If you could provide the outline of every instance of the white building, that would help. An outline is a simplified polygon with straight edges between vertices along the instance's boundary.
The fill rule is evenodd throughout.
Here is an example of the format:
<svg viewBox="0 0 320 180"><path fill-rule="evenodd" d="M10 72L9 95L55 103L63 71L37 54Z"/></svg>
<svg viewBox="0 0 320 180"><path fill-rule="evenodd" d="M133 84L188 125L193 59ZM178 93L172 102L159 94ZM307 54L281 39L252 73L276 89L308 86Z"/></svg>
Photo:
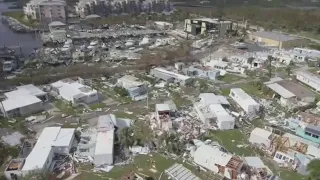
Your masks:
<svg viewBox="0 0 320 180"><path fill-rule="evenodd" d="M203 93L199 95L199 102L196 102L194 105L195 110L199 118L203 123L208 125L211 126L217 126L219 129L224 130L233 129L235 124L235 118L228 113L222 105L227 105L228 107L229 103L225 97L221 96L217 96L213 93Z"/></svg>
<svg viewBox="0 0 320 180"><path fill-rule="evenodd" d="M24 14L30 17L34 20L45 21L49 23L50 22L58 20L64 22L66 21L66 2L63 0L32 0L26 4L23 9L24 10Z"/></svg>
<svg viewBox="0 0 320 180"><path fill-rule="evenodd" d="M243 165L243 161L240 159L232 155L222 151L217 146L205 145L200 145L202 146L198 147L194 153L194 162L199 165L215 173L217 173L229 179L235 179L232 177L237 177Z"/></svg>
<svg viewBox="0 0 320 180"><path fill-rule="evenodd" d="M217 104L211 104L210 106L211 112L215 115L218 128L222 130L225 130L234 129L235 122L235 118L228 113L222 106L223 105Z"/></svg>
<svg viewBox="0 0 320 180"><path fill-rule="evenodd" d="M133 100L139 100L147 98L147 88L148 88L146 84L142 82L138 81L138 78L128 75L125 75L117 80L117 85L122 87L127 90L127 91L129 95L132 99Z"/></svg>
<svg viewBox="0 0 320 180"><path fill-rule="evenodd" d="M114 142L114 138L116 119L115 115L111 114L108 115L100 116L99 115L97 126L97 133L95 149L94 154L94 162L95 166L108 165L112 165L113 163L113 156Z"/></svg>
<svg viewBox="0 0 320 180"><path fill-rule="evenodd" d="M75 129L73 128L49 127L43 128L43 130L31 152L25 159L23 158L15 159L11 160L5 171L5 175L8 179L12 179L12 175L23 176L34 171L40 170L41 171L48 171L54 166L53 159L55 154L67 155L70 151L73 145L75 133Z"/></svg>
<svg viewBox="0 0 320 180"><path fill-rule="evenodd" d="M39 112L43 110L43 101L47 101L48 99L47 93L41 90L35 86L31 84L28 85L20 86L15 90L10 92L4 93L4 95L6 98L1 104L1 110L4 116L7 117L21 116L28 115L34 113Z"/></svg>
<svg viewBox="0 0 320 180"><path fill-rule="evenodd" d="M268 131L264 129L259 128L255 128L250 134L249 141L252 144L254 144L258 146L258 147L262 147L267 148L270 146L273 139L272 136L272 132Z"/></svg>
<svg viewBox="0 0 320 180"><path fill-rule="evenodd" d="M187 85L191 83L192 82L192 78L191 78L188 76L187 76L170 71L160 68L155 68L151 70L150 74L155 77L162 80L166 81L168 83L176 83L182 85Z"/></svg>
<svg viewBox="0 0 320 180"><path fill-rule="evenodd" d="M305 84L311 87L317 91L319 92L320 90L320 78L317 76L309 72L300 71L296 73L296 79Z"/></svg>
<svg viewBox="0 0 320 180"><path fill-rule="evenodd" d="M253 115L253 116L257 115L260 109L260 104L256 102L253 98L246 93L240 88L233 88L231 89L230 90L230 95L229 95L244 111L249 115Z"/></svg>
<svg viewBox="0 0 320 180"><path fill-rule="evenodd" d="M63 79L65 80L60 80L56 82L51 84L52 87L54 92L56 93L63 99L74 104L81 103L94 103L99 101L99 97L98 92L94 89L90 87L73 80L69 79Z"/></svg>

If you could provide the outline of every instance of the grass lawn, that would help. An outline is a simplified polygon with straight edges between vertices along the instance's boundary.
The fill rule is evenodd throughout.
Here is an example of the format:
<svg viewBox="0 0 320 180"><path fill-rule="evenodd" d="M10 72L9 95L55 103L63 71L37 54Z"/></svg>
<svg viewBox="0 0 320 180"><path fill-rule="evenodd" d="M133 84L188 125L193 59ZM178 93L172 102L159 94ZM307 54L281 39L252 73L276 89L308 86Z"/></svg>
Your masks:
<svg viewBox="0 0 320 180"><path fill-rule="evenodd" d="M227 149L227 150L240 156L249 156L256 155L255 150L249 147L246 147L250 144L249 143L246 137L242 134L240 130L234 129L236 130L220 131L216 131L209 134L211 135L209 135L211 139L218 142Z"/></svg>
<svg viewBox="0 0 320 180"><path fill-rule="evenodd" d="M170 93L171 93L172 98L174 102L178 108L183 106L187 106L192 105L192 100L191 102L188 98L187 100L186 98L181 96L181 93L171 91Z"/></svg>
<svg viewBox="0 0 320 180"><path fill-rule="evenodd" d="M229 96L230 93L230 89L228 88L224 88L226 89L221 89L221 95L228 96Z"/></svg>
<svg viewBox="0 0 320 180"><path fill-rule="evenodd" d="M67 115L73 115L77 114L80 110L80 108L72 107L71 105L66 102L62 100L57 100L53 103L55 107L61 110L61 112Z"/></svg>
<svg viewBox="0 0 320 180"><path fill-rule="evenodd" d="M104 108L106 105L103 103L95 103L97 104L93 104L89 106L91 108L89 109L95 110L100 108Z"/></svg>
<svg viewBox="0 0 320 180"><path fill-rule="evenodd" d="M106 86L108 85L103 86L102 84L97 84L99 85L95 85L94 88L100 91L104 96L112 98L112 99L121 103L133 102L131 101L133 100L129 97L123 97L116 93L113 88Z"/></svg>
<svg viewBox="0 0 320 180"><path fill-rule="evenodd" d="M3 12L2 14L6 16L11 17L15 19L21 23L27 26L32 27L38 27L39 25L39 23L35 21L29 20L27 20L23 17L25 17L24 14L24 12L22 11L12 11L8 12Z"/></svg>
<svg viewBox="0 0 320 180"><path fill-rule="evenodd" d="M255 86L249 83L245 83L247 84L243 84L238 87L244 90L244 91L250 95L258 96L259 97L264 98L265 96L263 92L261 91L263 90L259 90L258 87Z"/></svg>
<svg viewBox="0 0 320 180"><path fill-rule="evenodd" d="M132 171L152 177L155 179L158 179L163 171L171 166L175 163L180 163L190 170L197 176L203 179L213 179L214 175L208 172L198 172L195 167L187 163L182 162L180 159L176 160L167 158L159 154L153 153L152 156L148 155L140 155L134 158L134 163L127 165L114 167L110 172L106 173L95 173L91 171L91 165L82 166L80 171L83 172L79 176L74 179L77 180L86 180L91 179L98 180L102 180L110 178L113 179L119 179L123 176L131 172ZM166 180L169 178L163 173L161 180ZM155 169L155 172L150 171L150 169Z"/></svg>
<svg viewBox="0 0 320 180"><path fill-rule="evenodd" d="M223 81L227 83L230 83L238 81L244 79L243 77L239 76L238 76L234 74L226 73L228 74L226 74L220 78L218 79L221 81Z"/></svg>
<svg viewBox="0 0 320 180"><path fill-rule="evenodd" d="M152 156L148 155L140 155L136 157L135 156L134 163L127 165L114 167L109 173L95 173L91 171L91 166L83 166L80 171L82 171L81 175L74 179L77 180L86 180L90 179L99 180L111 178L114 179L119 179L124 175L129 173L133 171L147 175L156 178L154 179L158 179L163 171L173 165L175 161L171 159L168 159L158 154L152 154ZM156 172L149 171L152 167L153 169L152 163L153 160L154 162Z"/></svg>

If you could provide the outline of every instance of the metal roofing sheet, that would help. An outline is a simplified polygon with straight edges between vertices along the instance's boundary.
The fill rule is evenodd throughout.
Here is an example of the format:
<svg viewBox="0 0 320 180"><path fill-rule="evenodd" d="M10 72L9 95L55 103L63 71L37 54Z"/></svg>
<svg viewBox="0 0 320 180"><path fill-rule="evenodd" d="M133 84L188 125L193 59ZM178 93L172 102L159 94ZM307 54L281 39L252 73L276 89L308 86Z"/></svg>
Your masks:
<svg viewBox="0 0 320 180"><path fill-rule="evenodd" d="M181 164L175 163L177 164L175 164L169 168L165 170L165 171L169 176L175 180L199 180L201 179L196 176L188 169Z"/></svg>
<svg viewBox="0 0 320 180"><path fill-rule="evenodd" d="M267 86L275 92L284 98L288 99L287 98L295 97L295 95L283 87L276 83L272 83L274 84L268 84Z"/></svg>

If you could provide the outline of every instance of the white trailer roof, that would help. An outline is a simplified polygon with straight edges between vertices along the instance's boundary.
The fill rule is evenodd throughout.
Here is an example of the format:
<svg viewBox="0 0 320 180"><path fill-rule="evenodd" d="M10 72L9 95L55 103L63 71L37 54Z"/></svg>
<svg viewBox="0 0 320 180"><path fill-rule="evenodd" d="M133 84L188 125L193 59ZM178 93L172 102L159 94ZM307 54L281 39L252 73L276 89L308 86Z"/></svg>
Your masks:
<svg viewBox="0 0 320 180"><path fill-rule="evenodd" d="M111 130L103 132L98 132L97 136L96 141L95 155L106 154L113 154L114 140L114 130Z"/></svg>
<svg viewBox="0 0 320 180"><path fill-rule="evenodd" d="M229 92L233 92L235 94L245 102L249 105L254 105L258 104L253 98L240 88L233 88L229 90L231 91Z"/></svg>
<svg viewBox="0 0 320 180"><path fill-rule="evenodd" d="M22 171L27 171L39 169L42 169L46 163L47 159L50 154L52 149L55 145L56 144L60 146L65 146L69 145L72 140L73 134L75 130L74 128L66 128L66 129L59 127L47 127L45 128L44 128L37 141L37 142L31 152L26 159L25 162L24 166L22 167Z"/></svg>
<svg viewBox="0 0 320 180"><path fill-rule="evenodd" d="M26 94L18 94L14 97L11 97L1 102L3 106L5 111L9 111L15 109L23 107L37 103L42 102L40 99L35 96L30 95Z"/></svg>

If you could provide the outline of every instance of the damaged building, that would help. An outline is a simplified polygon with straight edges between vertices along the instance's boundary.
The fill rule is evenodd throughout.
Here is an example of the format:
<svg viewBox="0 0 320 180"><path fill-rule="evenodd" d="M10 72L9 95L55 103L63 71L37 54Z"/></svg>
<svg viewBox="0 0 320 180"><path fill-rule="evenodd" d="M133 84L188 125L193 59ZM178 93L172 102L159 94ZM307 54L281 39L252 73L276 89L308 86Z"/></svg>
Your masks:
<svg viewBox="0 0 320 180"><path fill-rule="evenodd" d="M319 158L320 154L319 144L313 142L298 136L289 133L285 133L282 135L276 135L269 131L263 129L255 128L250 135L249 142L259 147L272 157L274 161L278 163L279 166L286 167L293 169L302 174L306 174L307 173L306 169L307 165L312 159Z"/></svg>
<svg viewBox="0 0 320 180"><path fill-rule="evenodd" d="M199 95L199 101L195 103L194 104L194 108L200 120L205 124L211 127L216 127L219 129L224 130L233 129L235 124L235 118L228 113L225 109L224 107L229 106L229 103L227 99L223 96L218 96L213 93L203 93Z"/></svg>
<svg viewBox="0 0 320 180"><path fill-rule="evenodd" d="M187 32L193 35L204 34L209 33L217 35L218 37L222 37L225 36L228 31L232 30L232 22L230 21L225 21L217 19L205 18L198 18L196 19L187 19L185 20L184 29Z"/></svg>
<svg viewBox="0 0 320 180"><path fill-rule="evenodd" d="M175 83L183 86L186 85L190 84L192 82L192 78L191 77L180 74L170 71L166 70L162 68L155 68L151 70L150 74L156 78L165 81L167 83Z"/></svg>
<svg viewBox="0 0 320 180"><path fill-rule="evenodd" d="M25 158L12 159L9 164L6 168L4 173L7 179L17 179L17 177L22 177L26 175L35 171L40 171L49 172L54 168L55 164L54 158L56 154L63 155L69 155L69 153L74 144L75 133L75 129L73 128L49 127L44 128L32 150Z"/></svg>
<svg viewBox="0 0 320 180"><path fill-rule="evenodd" d="M248 117L254 117L259 113L261 105L258 103L249 95L240 88L234 88L230 89L230 94L229 96L245 111Z"/></svg>
<svg viewBox="0 0 320 180"><path fill-rule="evenodd" d="M269 81L264 83L266 86L276 93L274 97L279 99L280 104L284 106L292 105L296 106L300 104L301 106L312 103L316 100L315 99L316 95L313 92L306 88L296 83L278 78L274 78Z"/></svg>
<svg viewBox="0 0 320 180"><path fill-rule="evenodd" d="M129 95L132 99L133 100L139 100L147 98L147 94L148 88L146 84L137 80L139 79L137 78L129 75L125 75L117 80L117 85L127 90L127 91Z"/></svg>
<svg viewBox="0 0 320 180"><path fill-rule="evenodd" d="M157 104L156 103L155 110L156 121L159 129L161 129L165 131L169 131L171 130L173 126L172 125L172 118L174 118L174 110L168 105L170 104Z"/></svg>
<svg viewBox="0 0 320 180"><path fill-rule="evenodd" d="M109 114L107 115L99 116L97 123L96 129L89 129L81 134L81 138L77 148L77 152L75 156L80 160L88 159L97 167L108 165L112 165L114 161L114 144L115 134L119 128L120 129L131 126L131 120L127 119L118 118L113 114Z"/></svg>
<svg viewBox="0 0 320 180"><path fill-rule="evenodd" d="M237 180L239 175L241 174L241 169L243 166L243 161L239 158L225 152L221 151L219 147L215 146L207 145L203 144L196 149L194 153L194 162L199 165L215 173L219 174L224 177L231 180Z"/></svg>

